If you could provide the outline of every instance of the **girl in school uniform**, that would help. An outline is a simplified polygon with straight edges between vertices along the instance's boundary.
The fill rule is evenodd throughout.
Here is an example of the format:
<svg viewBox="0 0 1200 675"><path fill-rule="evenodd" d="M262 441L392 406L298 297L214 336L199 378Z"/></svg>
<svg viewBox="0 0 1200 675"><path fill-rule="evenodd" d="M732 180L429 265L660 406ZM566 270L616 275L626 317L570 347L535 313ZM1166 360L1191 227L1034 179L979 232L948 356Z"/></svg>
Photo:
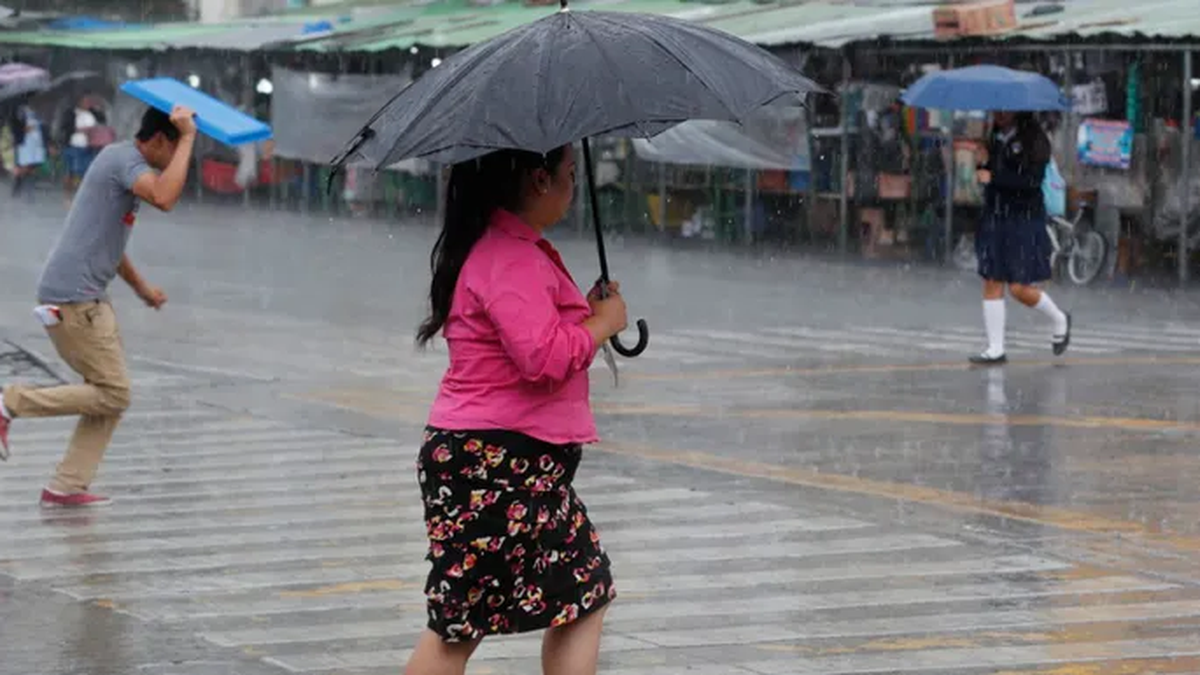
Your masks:
<svg viewBox="0 0 1200 675"><path fill-rule="evenodd" d="M1044 314L1051 324L1051 347L1055 356L1064 353L1070 342L1071 316L1057 307L1049 295L1034 285L1052 278L1050 262L1052 246L1046 227L1048 220L1041 187L1051 156L1051 144L1032 113L996 112L994 118L994 128L985 164L977 170L978 180L985 186L983 212L976 240L978 271L983 280L983 309L988 346L983 352L970 358L972 364L997 365L1008 362L1005 350L1006 291L1021 303Z"/></svg>

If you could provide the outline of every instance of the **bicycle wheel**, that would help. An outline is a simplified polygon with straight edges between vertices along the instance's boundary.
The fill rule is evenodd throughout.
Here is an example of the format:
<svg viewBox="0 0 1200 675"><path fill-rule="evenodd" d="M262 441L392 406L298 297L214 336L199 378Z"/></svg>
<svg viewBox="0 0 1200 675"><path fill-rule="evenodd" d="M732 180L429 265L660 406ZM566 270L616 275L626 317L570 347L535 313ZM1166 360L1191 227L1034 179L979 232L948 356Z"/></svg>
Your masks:
<svg viewBox="0 0 1200 675"><path fill-rule="evenodd" d="M1085 285L1091 282L1100 272L1106 259L1108 251L1108 245L1106 239L1100 234L1093 230L1086 230L1076 236L1076 242L1067 262L1067 272L1073 282L1079 285Z"/></svg>

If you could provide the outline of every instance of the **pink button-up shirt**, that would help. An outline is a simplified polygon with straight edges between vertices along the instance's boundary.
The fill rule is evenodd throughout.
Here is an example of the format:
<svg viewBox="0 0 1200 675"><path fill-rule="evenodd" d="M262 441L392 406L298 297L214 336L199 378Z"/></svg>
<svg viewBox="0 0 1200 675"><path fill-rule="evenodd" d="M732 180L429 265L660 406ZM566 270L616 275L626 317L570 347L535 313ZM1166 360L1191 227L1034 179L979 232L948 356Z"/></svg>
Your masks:
<svg viewBox="0 0 1200 675"><path fill-rule="evenodd" d="M599 347L581 323L592 314L585 297L565 271L559 268L539 245L540 234L510 212L498 210L490 226L469 254L457 281L450 313L442 332L449 346L450 364L432 408L428 424L448 430L513 430L553 444L594 443L598 438L590 405L588 370Z"/></svg>

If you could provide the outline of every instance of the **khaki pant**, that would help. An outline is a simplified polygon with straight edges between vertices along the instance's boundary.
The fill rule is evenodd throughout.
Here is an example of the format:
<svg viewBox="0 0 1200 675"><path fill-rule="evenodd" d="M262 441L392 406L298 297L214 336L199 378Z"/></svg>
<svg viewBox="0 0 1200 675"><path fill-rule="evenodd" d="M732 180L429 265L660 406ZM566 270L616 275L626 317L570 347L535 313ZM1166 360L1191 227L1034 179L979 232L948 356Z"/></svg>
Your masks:
<svg viewBox="0 0 1200 675"><path fill-rule="evenodd" d="M14 418L32 418L79 415L80 419L50 487L58 492L71 493L86 491L94 478L120 418L130 404L130 388L116 316L111 305L101 300L61 305L62 322L46 329L57 351L64 361L84 379L85 384L40 388L32 388L14 385L4 390L4 403Z"/></svg>

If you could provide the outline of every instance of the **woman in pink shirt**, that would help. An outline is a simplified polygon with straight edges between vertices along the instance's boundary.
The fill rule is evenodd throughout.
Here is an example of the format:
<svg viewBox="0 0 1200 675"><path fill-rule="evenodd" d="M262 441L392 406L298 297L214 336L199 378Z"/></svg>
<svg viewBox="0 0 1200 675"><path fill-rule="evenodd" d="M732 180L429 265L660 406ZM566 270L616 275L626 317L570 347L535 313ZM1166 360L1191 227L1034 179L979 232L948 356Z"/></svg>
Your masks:
<svg viewBox="0 0 1200 675"><path fill-rule="evenodd" d="M544 154L503 150L452 168L443 229L432 254L431 314L418 330L418 343L425 345L441 331L448 345L450 362L431 413L416 467L423 497L432 568L426 584L429 621L408 664L407 675L463 675L468 659L484 636L547 629L541 654L546 675L589 675L596 672L604 609L615 596L608 558L572 485L583 444L598 441L589 402L588 370L600 345L627 326L625 306L613 283L609 299L583 295L542 232L564 217L575 193L575 162L569 146Z"/></svg>

